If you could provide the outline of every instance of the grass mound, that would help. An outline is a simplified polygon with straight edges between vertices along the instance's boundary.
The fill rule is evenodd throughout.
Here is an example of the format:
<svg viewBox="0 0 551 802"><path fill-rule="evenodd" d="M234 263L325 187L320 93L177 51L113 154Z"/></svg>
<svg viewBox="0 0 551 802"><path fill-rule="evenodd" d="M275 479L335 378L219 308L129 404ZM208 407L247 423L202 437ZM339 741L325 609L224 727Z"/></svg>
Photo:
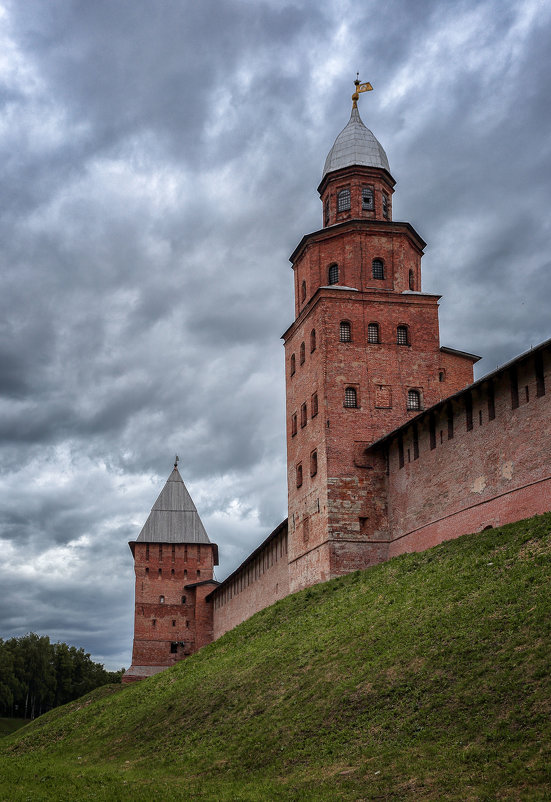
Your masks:
<svg viewBox="0 0 551 802"><path fill-rule="evenodd" d="M108 686L50 713L0 742L0 800L84 799L111 800L254 800L491 799L549 799L551 790L550 612L551 518L551 514L473 535L305 590L278 602L171 670L129 687Z"/></svg>

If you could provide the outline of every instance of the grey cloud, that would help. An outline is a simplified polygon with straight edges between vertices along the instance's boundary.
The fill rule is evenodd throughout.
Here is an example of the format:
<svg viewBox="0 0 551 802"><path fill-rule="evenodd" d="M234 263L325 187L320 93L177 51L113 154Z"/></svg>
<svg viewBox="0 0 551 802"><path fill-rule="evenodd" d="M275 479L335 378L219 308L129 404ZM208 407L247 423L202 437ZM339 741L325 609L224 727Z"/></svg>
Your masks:
<svg viewBox="0 0 551 802"><path fill-rule="evenodd" d="M7 35L15 44L0 95L8 125L0 131L2 202L0 209L0 501L0 535L13 551L9 569L0 568L3 587L9 588L0 611L0 636L35 630L81 645L116 668L131 656L132 560L126 544L143 522L169 472L174 452L212 539L220 544L222 578L286 516L286 491L283 352L280 337L293 318L292 275L287 258L304 233L321 227L321 208L316 191L326 153L347 120L356 69L376 90L360 100L362 117L384 145L396 180L395 217L411 221L428 243L424 264L424 289L442 293L442 343L484 354L481 372L548 337L549 233L545 210L549 207L549 13L534 2L447 3L393 0L375 8L349 3L202 2L48 3L7 3ZM44 557L82 537L88 541L52 584ZM33 577L18 569L28 558L37 561Z"/></svg>

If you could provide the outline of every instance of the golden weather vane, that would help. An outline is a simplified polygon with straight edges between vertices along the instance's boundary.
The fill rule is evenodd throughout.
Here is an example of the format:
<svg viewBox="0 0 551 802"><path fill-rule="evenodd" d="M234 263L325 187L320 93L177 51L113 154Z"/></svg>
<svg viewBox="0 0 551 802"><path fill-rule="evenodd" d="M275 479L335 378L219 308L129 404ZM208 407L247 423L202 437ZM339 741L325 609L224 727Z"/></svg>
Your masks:
<svg viewBox="0 0 551 802"><path fill-rule="evenodd" d="M355 83L356 89L352 97L353 104L353 108L357 108L357 102L359 98L359 93L373 90L372 85L368 82L361 83L359 80L359 73L357 73L357 78L354 83Z"/></svg>

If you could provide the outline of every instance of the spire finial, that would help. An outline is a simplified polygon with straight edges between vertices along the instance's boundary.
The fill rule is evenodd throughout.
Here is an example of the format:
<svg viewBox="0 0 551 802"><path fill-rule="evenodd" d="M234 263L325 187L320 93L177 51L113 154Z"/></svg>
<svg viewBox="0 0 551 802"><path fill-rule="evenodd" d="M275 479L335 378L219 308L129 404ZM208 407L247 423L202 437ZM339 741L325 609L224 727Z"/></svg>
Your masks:
<svg viewBox="0 0 551 802"><path fill-rule="evenodd" d="M359 79L359 73L357 73L357 77L354 82L356 87L356 89L352 96L353 105L353 109L357 109L357 102L359 98L359 93L373 90L372 86L369 82L361 83Z"/></svg>
<svg viewBox="0 0 551 802"><path fill-rule="evenodd" d="M178 464L179 460L179 456L177 455L175 455L174 468L175 469L177 469Z"/></svg>

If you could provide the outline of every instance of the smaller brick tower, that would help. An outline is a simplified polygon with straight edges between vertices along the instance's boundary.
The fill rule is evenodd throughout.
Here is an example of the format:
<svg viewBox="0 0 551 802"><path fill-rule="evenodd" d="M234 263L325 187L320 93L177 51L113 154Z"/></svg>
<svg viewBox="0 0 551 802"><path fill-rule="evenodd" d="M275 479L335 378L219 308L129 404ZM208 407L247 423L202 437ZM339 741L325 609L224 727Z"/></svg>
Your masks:
<svg viewBox="0 0 551 802"><path fill-rule="evenodd" d="M212 605L204 599L218 583L213 579L213 569L218 563L218 550L216 545L210 542L195 506L186 488L175 463L171 473L136 541L129 542L135 565L135 617L132 665L123 675L123 682L128 683L153 675L195 652L213 639Z"/></svg>

